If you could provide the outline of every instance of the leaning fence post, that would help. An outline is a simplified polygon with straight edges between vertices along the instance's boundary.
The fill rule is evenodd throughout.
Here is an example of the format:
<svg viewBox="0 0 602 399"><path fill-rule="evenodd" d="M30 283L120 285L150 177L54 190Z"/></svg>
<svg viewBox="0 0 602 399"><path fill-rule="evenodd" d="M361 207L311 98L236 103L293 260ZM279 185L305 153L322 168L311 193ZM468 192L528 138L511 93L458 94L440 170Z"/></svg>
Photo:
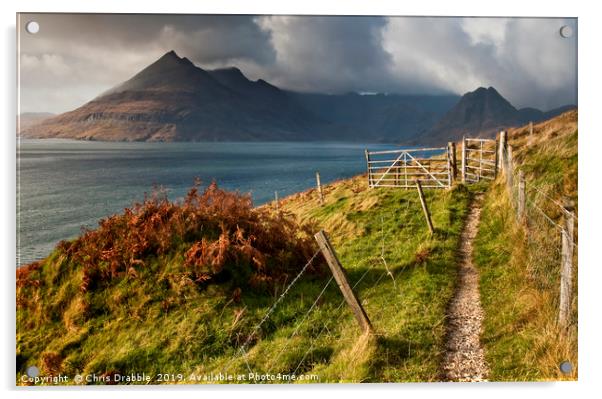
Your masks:
<svg viewBox="0 0 602 399"><path fill-rule="evenodd" d="M373 329L370 321L361 303L353 291L349 283L345 272L335 252L330 243L326 234L322 229L314 236L322 253L347 303L353 311L354 315L361 327L364 333L372 332Z"/></svg>
<svg viewBox="0 0 602 399"><path fill-rule="evenodd" d="M524 172L521 170L519 173L518 180L517 207L517 213L519 221L523 221L525 214L526 196L525 194L526 184L524 176Z"/></svg>
<svg viewBox="0 0 602 399"><path fill-rule="evenodd" d="M367 165L368 183L369 188L372 188L372 176L370 164L370 158L368 149L365 149L365 154Z"/></svg>
<svg viewBox="0 0 602 399"><path fill-rule="evenodd" d="M559 318L558 320L560 327L565 328L569 325L570 321L572 294L572 277L574 242L574 215L572 205L566 205L564 215L564 225L562 229L562 245L560 291L559 312Z"/></svg>
<svg viewBox="0 0 602 399"><path fill-rule="evenodd" d="M324 198L321 183L319 171L316 171L316 177L317 189L319 196L320 203L323 205L324 203Z"/></svg>
<svg viewBox="0 0 602 399"><path fill-rule="evenodd" d="M466 140L464 136L463 135L462 142L462 161L461 174L462 182L465 183L466 177Z"/></svg>
<svg viewBox="0 0 602 399"><path fill-rule="evenodd" d="M430 234L432 235L434 234L434 230L432 222L430 213L425 199L420 181L421 180L416 180L416 185L421 203L422 207Z"/></svg>

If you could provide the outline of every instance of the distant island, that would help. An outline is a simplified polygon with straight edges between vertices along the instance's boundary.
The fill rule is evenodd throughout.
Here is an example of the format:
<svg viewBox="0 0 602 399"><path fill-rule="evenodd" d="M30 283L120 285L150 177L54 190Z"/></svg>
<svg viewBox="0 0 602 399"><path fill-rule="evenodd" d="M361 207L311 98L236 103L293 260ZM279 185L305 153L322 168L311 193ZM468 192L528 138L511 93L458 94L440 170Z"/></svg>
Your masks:
<svg viewBox="0 0 602 399"><path fill-rule="evenodd" d="M25 138L61 138L104 141L318 141L417 143L430 144L455 140L466 134L487 136L500 129L548 119L576 106L569 105L545 112L532 108L516 109L493 88L479 88L460 97L455 95L341 94L300 93L281 89L263 80L251 81L236 67L211 70L205 70L196 66L189 60L170 51L127 81L105 92L77 109L58 115L35 113L21 115L19 135Z"/></svg>

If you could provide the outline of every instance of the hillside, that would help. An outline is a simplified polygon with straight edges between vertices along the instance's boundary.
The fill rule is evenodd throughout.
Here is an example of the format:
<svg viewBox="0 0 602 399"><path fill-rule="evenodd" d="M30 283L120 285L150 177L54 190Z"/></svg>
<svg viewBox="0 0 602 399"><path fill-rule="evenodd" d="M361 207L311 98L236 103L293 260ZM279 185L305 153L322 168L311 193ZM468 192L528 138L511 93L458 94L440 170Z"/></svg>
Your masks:
<svg viewBox="0 0 602 399"><path fill-rule="evenodd" d="M569 105L545 112L532 108L517 109L504 98L500 94L494 87L485 88L481 87L474 91L464 94L457 104L446 113L428 133L427 137L433 142L443 142L450 137L457 138L463 135L476 136L492 136L498 131L532 122L537 122L551 118L576 107Z"/></svg>
<svg viewBox="0 0 602 399"><path fill-rule="evenodd" d="M560 252L560 232L553 223L562 224L563 213L558 205L571 202L578 218L577 172L578 148L577 111L571 111L535 125L531 136L527 125L509 130L509 143L513 146L516 172L520 170L525 174L527 200L525 222L517 223L514 205L517 199L516 188L511 196L504 182L500 179L487 191L481 224L475 245L475 260L481 272L481 295L485 312L490 316L485 318L483 337L488 361L492 365L491 378L495 380L514 381L577 379L577 256L575 252L573 282L575 293L571 308L573 321L564 332L557 325L559 300ZM558 366L564 359L573 363L573 371L565 376L560 372Z"/></svg>
<svg viewBox="0 0 602 399"><path fill-rule="evenodd" d="M68 374L95 372L100 375L126 374L144 370L148 373L218 373L226 368L232 373L247 373L245 358L241 357L238 348L251 336L255 336L248 347L246 361L258 372L317 374L320 382L355 381L431 381L437 379L444 328L442 323L446 304L452 292L455 271L447 265L452 264L469 194L462 186L448 192L427 192L437 230L437 239L429 239L414 191L368 190L363 176L325 186L326 205L320 208L315 192L309 191L282 200L281 214L268 205L251 212L258 212L266 223L292 212L303 223L313 223L312 231L326 228L377 330L383 333L376 338L358 340L361 332L347 307L341 307L342 297L335 284L328 285L328 273L320 272L321 258L317 258L314 271L304 275L275 310L256 336L251 333L293 276L311 258L311 253L262 249L260 254L277 256L290 261L286 279L275 278L272 285L251 286L243 279L234 280L227 275L204 272L188 260L196 251L191 243L200 238L189 237L159 252L136 252L141 259L127 267L112 269L110 260L129 248L139 248L134 240L141 233L155 238L150 244L163 242L167 225L141 227L129 237L112 245L103 239L110 230L120 238L119 227L123 224L142 223L141 216L156 220L149 211L128 213L104 223L100 235L85 238L84 244L62 244L44 261L18 273L17 348L17 368L21 374L27 364L40 364L45 375L60 372ZM226 239L208 232L200 234L209 242L206 262L222 258L221 245ZM116 251L100 252L100 270L79 260L81 255L98 249L99 245ZM245 277L246 264L232 263L233 257L225 254L224 270L234 267ZM273 232L286 243L291 231ZM324 295L311 313L312 303L324 287ZM269 274L272 266L266 265L261 275ZM241 249L237 256L247 253ZM388 266L394 280L387 273Z"/></svg>
<svg viewBox="0 0 602 399"><path fill-rule="evenodd" d="M556 327L557 301L556 261L547 264L546 250L525 239L526 231L518 223L502 176L490 186L481 184L425 191L436 231L430 237L415 190L368 189L365 175L324 185L325 203L321 206L315 189L283 198L277 209L273 203L252 209L249 198L219 190L215 185L194 188L183 202L173 204L159 195L107 219L75 241L61 243L47 259L17 271L17 383L28 364L40 365L43 375L95 373L107 377L143 372L155 378L158 372L184 376L153 383L197 383L222 381L189 380L191 375L200 376L223 373L245 375L251 370L264 374L317 376L312 382L370 382L441 381L449 305L457 287L458 251L466 216L476 193L485 197L474 248L474 262L480 274L480 294L485 314L481 342L491 373L488 380L531 380L576 379L577 371L562 376L557 365L568 358L576 366L576 321L565 334ZM532 137L525 126L509 131L517 165L532 183L557 200L563 193L576 202L577 147L576 114L575 110L534 126ZM310 236L320 229L325 229L374 327L376 335L362 335ZM531 218L530 238L549 232ZM282 384L288 380L263 381Z"/></svg>
<svg viewBox="0 0 602 399"><path fill-rule="evenodd" d="M339 95L312 93L298 93L290 92L294 99L306 109L323 120L328 121L329 125L324 127L322 135L338 140L348 141L414 143L423 139L423 135L458 101L459 97L454 95L420 95L376 94L362 95L355 93L348 93Z"/></svg>
<svg viewBox="0 0 602 399"><path fill-rule="evenodd" d="M26 130L32 126L40 123L49 118L55 115L51 113L41 112L27 112L25 113L21 113L18 117L18 126L21 131Z"/></svg>

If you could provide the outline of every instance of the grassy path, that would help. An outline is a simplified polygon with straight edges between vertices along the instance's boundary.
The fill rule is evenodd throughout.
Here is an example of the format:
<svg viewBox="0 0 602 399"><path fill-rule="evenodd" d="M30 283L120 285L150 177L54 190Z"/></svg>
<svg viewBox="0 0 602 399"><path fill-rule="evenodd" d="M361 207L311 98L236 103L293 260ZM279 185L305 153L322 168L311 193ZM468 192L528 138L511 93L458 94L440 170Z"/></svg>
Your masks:
<svg viewBox="0 0 602 399"><path fill-rule="evenodd" d="M443 366L444 379L450 381L481 381L486 379L488 370L480 340L484 313L480 303L480 298L478 285L479 275L472 261L473 253L473 242L476 237L480 218L482 199L482 194L478 194L471 203L466 223L462 232L459 253L459 261L458 280L455 294L448 308L447 332Z"/></svg>

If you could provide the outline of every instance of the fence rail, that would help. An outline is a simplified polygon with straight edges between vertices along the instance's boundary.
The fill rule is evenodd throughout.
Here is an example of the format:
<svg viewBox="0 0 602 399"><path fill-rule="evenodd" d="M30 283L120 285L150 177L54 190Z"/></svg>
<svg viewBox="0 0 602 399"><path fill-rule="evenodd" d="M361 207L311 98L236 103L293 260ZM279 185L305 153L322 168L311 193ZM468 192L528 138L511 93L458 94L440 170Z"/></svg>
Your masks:
<svg viewBox="0 0 602 399"><path fill-rule="evenodd" d="M415 180L420 180L424 188L450 188L453 179L452 162L448 148L444 147L437 148L424 148L378 151L365 150L365 154L367 165L369 187L390 187L415 188Z"/></svg>

